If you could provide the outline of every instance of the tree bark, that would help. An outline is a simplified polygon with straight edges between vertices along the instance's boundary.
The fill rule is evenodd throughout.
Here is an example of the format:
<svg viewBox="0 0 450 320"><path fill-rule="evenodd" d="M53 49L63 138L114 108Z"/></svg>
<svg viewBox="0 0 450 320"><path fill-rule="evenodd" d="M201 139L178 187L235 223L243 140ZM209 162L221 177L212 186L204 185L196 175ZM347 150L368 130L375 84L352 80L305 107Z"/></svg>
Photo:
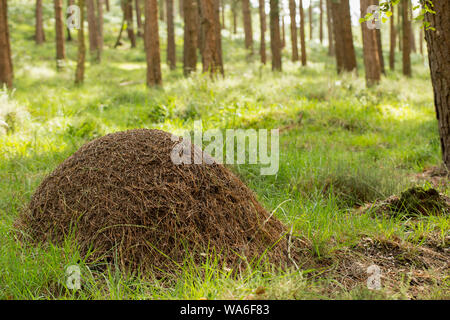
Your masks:
<svg viewBox="0 0 450 320"><path fill-rule="evenodd" d="M78 85L82 84L84 82L85 64L86 47L85 47L84 24L84 14L85 0L78 0L78 5L80 9L80 29L78 29L78 53L76 70L75 75L75 84Z"/></svg>
<svg viewBox="0 0 450 320"><path fill-rule="evenodd" d="M305 18L303 6L303 2L304 1L300 0L299 4L300 22L300 35L301 55L301 60L302 66L306 66L307 62L306 46L305 39Z"/></svg>
<svg viewBox="0 0 450 320"><path fill-rule="evenodd" d="M100 44L99 46L100 39L98 21L96 15L95 3L94 0L86 0L86 4L88 24L89 32L89 43L90 53L96 62L100 62Z"/></svg>
<svg viewBox="0 0 450 320"><path fill-rule="evenodd" d="M310 5L308 9L308 18L309 22L310 36L310 40L313 40L313 23L312 18L313 20L312 8L312 4L310 1Z"/></svg>
<svg viewBox="0 0 450 320"><path fill-rule="evenodd" d="M36 0L36 4L35 17L36 21L35 30L35 38L36 44L41 44L46 41L45 40L45 36L43 24L43 15L42 0Z"/></svg>
<svg viewBox="0 0 450 320"><path fill-rule="evenodd" d="M411 68L410 54L411 48L411 38L410 40L411 32L411 23L409 19L409 4L410 0L401 0L402 12L402 19L403 39L402 43L403 49L402 53L403 53L402 59L403 63L403 74L408 77L410 77L412 73Z"/></svg>
<svg viewBox="0 0 450 320"><path fill-rule="evenodd" d="M8 88L12 88L13 72L13 68L11 56L11 51L10 42L8 21L7 14L7 0L0 0L0 86L6 85Z"/></svg>
<svg viewBox="0 0 450 320"><path fill-rule="evenodd" d="M103 8L104 0L97 0L97 16L98 36L98 44L99 56L103 50L104 42L103 23L104 25Z"/></svg>
<svg viewBox="0 0 450 320"><path fill-rule="evenodd" d="M425 30L425 38L427 43L429 63L433 88L435 108L438 122L442 155L445 166L450 170L450 54L450 2L447 0L433 0L435 14L426 13L425 18L435 30Z"/></svg>
<svg viewBox="0 0 450 320"><path fill-rule="evenodd" d="M283 12L280 13L281 27L281 36L282 34L281 42L281 46L283 49L286 45L285 28L285 19Z"/></svg>
<svg viewBox="0 0 450 320"><path fill-rule="evenodd" d="M295 61L294 62L299 60L298 54L297 35L296 9L296 5L295 0L289 0L290 25L291 44L292 50L292 61Z"/></svg>
<svg viewBox="0 0 450 320"><path fill-rule="evenodd" d="M327 21L328 41L328 54L329 56L333 56L335 53L334 44L334 40L332 28L332 17L330 0L326 0Z"/></svg>
<svg viewBox="0 0 450 320"><path fill-rule="evenodd" d="M174 0L166 0L166 6L167 18L166 16L167 24L167 62L171 70L175 69L176 67L176 57L175 44L174 21L174 12L173 8L174 4Z"/></svg>
<svg viewBox="0 0 450 320"><path fill-rule="evenodd" d="M143 35L143 29L142 16L141 9L140 0L135 0L135 9L137 25L137 35L138 37L142 37Z"/></svg>
<svg viewBox="0 0 450 320"><path fill-rule="evenodd" d="M261 62L266 65L266 50L265 35L266 27L267 29L266 23L265 4L265 0L259 0L259 7L260 27L260 54Z"/></svg>
<svg viewBox="0 0 450 320"><path fill-rule="evenodd" d="M272 70L282 71L281 46L280 32L279 5L279 0L270 0L270 36L271 42L272 64Z"/></svg>
<svg viewBox="0 0 450 320"><path fill-rule="evenodd" d="M361 25L362 29L363 49L363 54L365 69L366 86L369 87L379 83L380 79L381 70L381 66L379 56L378 44L377 37L377 29L369 29L366 22L362 22ZM361 17L365 17L368 6L375 4L375 1L371 0L360 0Z"/></svg>
<svg viewBox="0 0 450 320"><path fill-rule="evenodd" d="M164 10L165 0L159 0L159 19L162 21L166 20L164 18L164 15L165 17Z"/></svg>
<svg viewBox="0 0 450 320"><path fill-rule="evenodd" d="M145 0L145 16L144 37L144 41L146 50L147 70L147 86L151 87L156 86L162 85L162 79L160 63L160 47L159 42L158 19L158 9L157 0Z"/></svg>
<svg viewBox="0 0 450 320"><path fill-rule="evenodd" d="M233 34L237 34L237 0L230 0L232 1L231 6L232 19L233 25Z"/></svg>
<svg viewBox="0 0 450 320"><path fill-rule="evenodd" d="M378 50L379 61L381 69L381 73L384 75L386 74L385 70L385 66L384 59L382 42L381 31L380 29L376 29L377 48ZM374 0L370 2L372 3L371 4L379 6L379 0Z"/></svg>
<svg viewBox="0 0 450 320"><path fill-rule="evenodd" d="M134 30L133 21L133 7L132 0L123 0L125 1L124 6L124 13L125 19L127 23L127 33L131 43L131 47L134 48L136 47L136 38Z"/></svg>
<svg viewBox="0 0 450 320"><path fill-rule="evenodd" d="M62 4L62 0L54 0L55 20L56 47L56 51L57 69L61 69L63 62L66 58L65 50L65 46L64 29Z"/></svg>
<svg viewBox="0 0 450 320"><path fill-rule="evenodd" d="M186 76L191 72L196 70L197 56L197 34L198 36L197 27L197 0L183 0L184 8L184 51L183 49L184 75Z"/></svg>
<svg viewBox="0 0 450 320"><path fill-rule="evenodd" d="M333 17L332 17L335 42L337 69L338 73L345 71L349 72L356 71L357 67L356 61L356 57L353 43L351 23L350 13L349 0L339 0L335 1L332 1L332 9Z"/></svg>
<svg viewBox="0 0 450 320"><path fill-rule="evenodd" d="M390 47L389 62L390 70L394 71L395 69L395 57L396 37L395 20L394 9L394 8L391 4L392 17L391 15L390 22Z"/></svg>
<svg viewBox="0 0 450 320"><path fill-rule="evenodd" d="M249 0L242 0L243 23L244 25L245 45L246 49L250 50L251 53L253 53L253 36L252 27L251 16L250 5Z"/></svg>

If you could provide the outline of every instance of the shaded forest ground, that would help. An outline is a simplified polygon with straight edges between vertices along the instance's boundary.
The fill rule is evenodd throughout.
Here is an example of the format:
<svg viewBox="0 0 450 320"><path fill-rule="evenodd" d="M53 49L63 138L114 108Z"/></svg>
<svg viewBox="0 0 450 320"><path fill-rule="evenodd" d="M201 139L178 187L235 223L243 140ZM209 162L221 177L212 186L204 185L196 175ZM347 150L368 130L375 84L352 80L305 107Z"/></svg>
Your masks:
<svg viewBox="0 0 450 320"><path fill-rule="evenodd" d="M449 218L432 216L405 220L397 217L384 218L356 212L358 206L397 194L412 186L434 187L448 196L448 179L437 179L423 172L441 162L429 72L420 55L413 55L413 79L406 79L396 72L390 72L379 87L366 90L361 70L358 78L348 75L336 77L334 59L326 55L327 49L314 42L309 45L309 66L303 69L289 61L289 47L284 50L284 72L272 73L269 65L261 67L257 56L247 59L242 37L234 37L224 31L224 50L226 78L211 82L208 76L197 74L187 80L182 76L181 63L173 73L163 64L164 89L146 89L145 84L145 56L141 38L136 49L130 49L126 38L118 49L111 49L120 24L120 14L106 15L105 42L109 47L104 50L103 63L87 65L86 83L80 88L73 85L76 43L67 43L68 67L58 74L55 70L52 22L46 26L47 43L38 48L33 41L33 8L10 4L11 38L15 71L15 91L9 96L4 93L0 94L0 119L8 123L9 129L1 128L0 149L0 298L167 298L351 298L449 298L448 268ZM45 175L87 141L110 132L134 128L157 128L180 134L183 129L191 129L196 119L203 119L203 128L280 128L280 170L276 176L260 176L258 166L236 166L232 167L257 195L265 207L293 229L305 244L305 263L300 272L296 270L265 272L255 269L237 276L215 267L214 259L200 267L187 261L177 281L157 280L148 275L127 276L114 270L102 274L91 272L79 257L74 244L69 242L62 248L28 248L14 240L12 222ZM75 293L65 288L65 266L78 263L82 268L84 282L83 289ZM374 263L382 267L381 291L368 290L366 268ZM181 62L182 35L181 24L177 21L177 56ZM358 62L362 71L361 47L357 42ZM51 5L47 10L46 16L51 17ZM163 40L163 62L166 53ZM400 54L396 65L400 70Z"/></svg>

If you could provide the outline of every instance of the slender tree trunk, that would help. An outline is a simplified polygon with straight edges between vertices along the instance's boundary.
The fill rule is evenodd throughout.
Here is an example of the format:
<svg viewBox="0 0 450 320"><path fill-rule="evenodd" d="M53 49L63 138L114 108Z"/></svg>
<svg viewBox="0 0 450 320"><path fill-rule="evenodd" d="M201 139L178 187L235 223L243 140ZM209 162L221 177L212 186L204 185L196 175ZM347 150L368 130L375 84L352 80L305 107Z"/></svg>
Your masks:
<svg viewBox="0 0 450 320"><path fill-rule="evenodd" d="M362 29L363 47L363 54L365 69L366 86L369 87L379 83L380 79L381 71L381 66L379 56L378 46L377 39L377 29L369 29L366 22L362 22L361 25ZM371 0L360 0L361 17L365 17L368 6L375 4L375 1Z"/></svg>
<svg viewBox="0 0 450 320"><path fill-rule="evenodd" d="M11 51L10 42L8 21L7 8L7 0L0 0L0 86L2 89L5 84L8 88L12 88L13 74L13 68L11 56Z"/></svg>
<svg viewBox="0 0 450 320"><path fill-rule="evenodd" d="M98 35L98 44L99 56L103 50L104 42L104 37L103 26L104 22L103 7L104 0L97 0L97 15Z"/></svg>
<svg viewBox="0 0 450 320"><path fill-rule="evenodd" d="M402 43L403 39L402 34L402 21L401 23L402 13L401 4L398 5L397 23L397 29L398 45L399 51L402 51Z"/></svg>
<svg viewBox="0 0 450 320"><path fill-rule="evenodd" d="M164 10L165 0L159 0L159 19L162 21L164 21L164 15L165 17Z"/></svg>
<svg viewBox="0 0 450 320"><path fill-rule="evenodd" d="M160 63L160 47L159 42L158 19L158 9L157 0L145 0L145 16L144 39L145 46L146 50L147 70L147 86L151 87L156 86L162 85L162 79Z"/></svg>
<svg viewBox="0 0 450 320"><path fill-rule="evenodd" d="M281 46L280 31L279 4L279 0L270 0L270 37L271 41L272 63L272 70L282 71Z"/></svg>
<svg viewBox="0 0 450 320"><path fill-rule="evenodd" d="M450 54L450 2L447 0L433 0L435 14L426 13L425 20L436 30L425 30L425 38L427 43L429 63L434 94L435 107L438 123L443 161L446 167L450 170Z"/></svg>
<svg viewBox="0 0 450 320"><path fill-rule="evenodd" d="M55 20L56 45L56 51L57 69L62 69L63 63L66 58L65 50L65 46L64 29L62 4L62 0L54 0Z"/></svg>
<svg viewBox="0 0 450 320"><path fill-rule="evenodd" d="M423 28L420 28L419 39L419 47L420 53L423 57L424 54L423 49L423 41L424 37Z"/></svg>
<svg viewBox="0 0 450 320"><path fill-rule="evenodd" d="M305 39L305 18L303 4L303 0L300 0L299 4L300 22L300 36L301 54L301 58L302 66L306 66L307 62L306 46Z"/></svg>
<svg viewBox="0 0 450 320"><path fill-rule="evenodd" d="M298 54L297 37L297 32L296 9L296 5L295 0L289 0L290 25L291 44L292 50L292 61L296 62L295 61L299 60Z"/></svg>
<svg viewBox="0 0 450 320"><path fill-rule="evenodd" d="M283 12L281 12L280 17L281 23L281 27L282 33L281 31L282 38L282 42L281 40L282 46L283 49L286 45L285 28L285 21Z"/></svg>
<svg viewBox="0 0 450 320"><path fill-rule="evenodd" d="M183 0L184 8L184 47L183 54L184 68L183 66L185 76L192 72L196 70L197 56L197 34L198 36L197 27L197 0Z"/></svg>
<svg viewBox="0 0 450 320"><path fill-rule="evenodd" d="M244 27L245 41L245 45L246 49L250 50L251 53L253 53L253 36L252 27L251 16L250 5L249 0L242 0L242 7L243 19Z"/></svg>
<svg viewBox="0 0 450 320"><path fill-rule="evenodd" d="M330 0L326 0L327 21L328 41L328 49L329 47L328 54L329 56L333 56L335 54L334 45L334 40L332 28L332 17Z"/></svg>
<svg viewBox="0 0 450 320"><path fill-rule="evenodd" d="M85 64L86 47L85 47L84 24L84 14L85 0L78 0L78 5L80 9L80 29L78 29L78 53L76 70L75 75L75 84L78 85L82 84L84 82Z"/></svg>
<svg viewBox="0 0 450 320"><path fill-rule="evenodd" d="M411 29L411 23L409 19L409 10L410 0L401 0L402 12L402 19L403 39L402 43L403 49L403 73L405 76L410 77L412 72L411 73L411 69L410 52L411 42L410 38L411 34L410 27Z"/></svg>
<svg viewBox="0 0 450 320"><path fill-rule="evenodd" d="M141 9L140 0L135 0L135 7L137 26L137 35L138 37L142 37L143 35L143 29L142 16Z"/></svg>
<svg viewBox="0 0 450 320"><path fill-rule="evenodd" d="M36 44L41 44L46 41L45 40L45 35L43 25L43 15L42 0L36 0L36 4L35 17L36 21L35 30L35 38Z"/></svg>
<svg viewBox="0 0 450 320"><path fill-rule="evenodd" d="M176 57L175 44L174 21L174 9L173 11L174 0L166 0L166 6L167 18L166 16L167 24L167 62L171 70L172 70L176 68Z"/></svg>
<svg viewBox="0 0 450 320"><path fill-rule="evenodd" d="M125 19L127 23L127 33L131 43L131 47L134 48L136 47L136 38L134 30L133 21L133 7L132 0L123 0L125 1L124 6L124 11Z"/></svg>
<svg viewBox="0 0 450 320"><path fill-rule="evenodd" d="M218 0L201 0L201 13L202 11L201 21L205 36L204 47L202 51L203 72L210 72L212 77L219 72L223 72L221 64L221 57L220 50L218 45L219 43L217 37L220 31L220 25L214 20L217 20L218 16L215 12L218 7ZM219 32L216 30L219 26Z"/></svg>
<svg viewBox="0 0 450 320"><path fill-rule="evenodd" d="M337 67L338 73L345 71L349 72L356 71L357 66L356 61L356 57L353 43L350 13L349 0L341 0L337 2L332 1L333 23L333 28L335 41L336 55Z"/></svg>
<svg viewBox="0 0 450 320"><path fill-rule="evenodd" d="M266 23L265 4L265 0L259 0L259 7L260 27L260 52L261 62L266 65L266 46L265 39Z"/></svg>
<svg viewBox="0 0 450 320"><path fill-rule="evenodd" d="M109 0L105 0L105 5L107 13L108 12L110 11L110 7Z"/></svg>
<svg viewBox="0 0 450 320"><path fill-rule="evenodd" d="M310 5L308 9L309 26L310 32L310 40L314 39L313 38L313 23L312 18L313 20L312 8L312 4L310 1Z"/></svg>
<svg viewBox="0 0 450 320"><path fill-rule="evenodd" d="M235 0L230 0L232 1L231 8L232 17L233 27L233 34L237 34L237 1Z"/></svg>
<svg viewBox="0 0 450 320"><path fill-rule="evenodd" d="M413 20L413 15L412 6L410 3L409 8L409 20L411 21L410 26L410 30L411 50L412 52L416 53L417 50L416 49L415 37L414 30L414 26L412 22Z"/></svg>
<svg viewBox="0 0 450 320"><path fill-rule="evenodd" d="M221 21L221 28L224 29L225 29L225 0L220 0L220 3L221 7L220 5Z"/></svg>
<svg viewBox="0 0 450 320"><path fill-rule="evenodd" d="M390 49L389 62L390 70L394 71L395 69L395 57L396 37L395 20L394 9L394 8L391 4L391 10L393 14L390 19Z"/></svg>
<svg viewBox="0 0 450 320"><path fill-rule="evenodd" d="M320 43L323 43L323 0L320 0L319 4L320 8L319 28L319 35Z"/></svg>
<svg viewBox="0 0 450 320"><path fill-rule="evenodd" d="M386 74L385 70L385 66L384 59L382 42L381 31L380 29L376 29L377 48L378 50L379 60L381 69L381 73L384 75ZM372 3L370 4L379 6L379 0L374 0L370 2Z"/></svg>
<svg viewBox="0 0 450 320"><path fill-rule="evenodd" d="M100 62L100 54L99 39L100 41L98 21L96 15L95 5L94 0L86 0L87 18L88 22L89 34L89 43L90 53L96 62Z"/></svg>

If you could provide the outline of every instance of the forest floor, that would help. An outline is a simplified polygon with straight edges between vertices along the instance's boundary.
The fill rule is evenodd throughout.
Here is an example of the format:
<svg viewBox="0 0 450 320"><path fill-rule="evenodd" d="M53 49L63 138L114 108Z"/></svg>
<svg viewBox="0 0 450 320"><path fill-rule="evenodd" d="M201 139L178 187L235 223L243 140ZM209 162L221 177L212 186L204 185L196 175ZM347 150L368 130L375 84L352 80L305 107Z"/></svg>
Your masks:
<svg viewBox="0 0 450 320"><path fill-rule="evenodd" d="M67 42L68 64L62 72L55 71L54 43L49 40L41 47L33 43L33 10L11 5L10 16L13 58L15 71L15 92L0 92L0 119L9 125L0 134L0 299L201 299L331 299L450 299L449 240L450 217L446 216L419 216L406 219L396 216L379 216L361 212L360 206L396 195L413 186L436 189L444 195L449 195L448 176L434 173L441 162L439 140L428 68L419 54L412 55L414 77L409 79L389 70L378 87L366 90L362 68L361 48L357 46L360 75L336 75L334 59L327 56L327 49L316 42L309 44L309 65L303 68L289 61L289 48L284 49L283 73L272 73L269 65L261 67L257 55L247 58L242 39L224 32L225 77L211 82L208 76L196 74L187 79L182 76L181 63L173 72L163 63L164 89L148 89L145 85L145 56L141 38L136 49L130 49L126 37L118 49L111 48L121 20L106 15L105 47L102 64L88 63L85 84L77 88L73 83L77 42ZM237 275L218 268L213 263L199 266L187 264L176 280L167 281L146 275L128 276L112 269L102 273L91 272L71 242L61 247L40 248L25 246L14 237L13 223L42 179L85 142L108 133L133 128L156 128L180 134L198 119L203 120L203 128L280 128L280 166L275 176L261 176L256 165L236 165L231 167L256 194L260 202L288 226L304 243L304 264L299 269L266 271L255 269ZM75 292L65 288L65 266L79 264L83 271L83 289ZM368 267L374 264L381 268L381 290L367 289ZM177 33L177 61L181 61L182 35ZM47 39L54 39L53 29L48 25ZM397 70L401 66L398 55ZM162 51L165 62L164 42Z"/></svg>

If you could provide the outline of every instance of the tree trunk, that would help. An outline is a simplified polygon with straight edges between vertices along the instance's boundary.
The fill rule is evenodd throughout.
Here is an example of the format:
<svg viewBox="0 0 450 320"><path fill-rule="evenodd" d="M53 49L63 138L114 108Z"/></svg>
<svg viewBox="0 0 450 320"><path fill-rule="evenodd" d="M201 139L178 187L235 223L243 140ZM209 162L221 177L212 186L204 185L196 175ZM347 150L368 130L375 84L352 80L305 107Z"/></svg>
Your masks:
<svg viewBox="0 0 450 320"><path fill-rule="evenodd" d="M420 28L419 39L419 47L420 53L423 57L424 54L423 49L423 38L424 40L423 28Z"/></svg>
<svg viewBox="0 0 450 320"><path fill-rule="evenodd" d="M265 0L259 0L259 7L260 27L260 52L261 62L266 65L266 48L265 39L266 23L265 4Z"/></svg>
<svg viewBox="0 0 450 320"><path fill-rule="evenodd" d="M165 0L159 0L159 19L162 21L164 21L164 15L165 17L164 10L164 5Z"/></svg>
<svg viewBox="0 0 450 320"><path fill-rule="evenodd" d="M365 69L366 86L369 87L379 83L380 79L381 70L381 66L379 56L378 44L377 37L377 29L369 29L366 22L362 22L361 25L362 29L363 49L363 54ZM365 17L368 6L375 4L375 1L371 0L360 0L361 17Z"/></svg>
<svg viewBox="0 0 450 320"><path fill-rule="evenodd" d="M133 21L133 7L132 0L123 0L125 1L124 6L124 13L125 19L127 23L127 33L131 43L131 47L134 48L136 47L136 38L134 30Z"/></svg>
<svg viewBox="0 0 450 320"><path fill-rule="evenodd" d="M271 42L272 64L272 70L282 71L281 46L280 32L279 5L279 0L270 0L270 36Z"/></svg>
<svg viewBox="0 0 450 320"><path fill-rule="evenodd" d="M244 25L245 45L246 49L250 50L251 53L253 53L253 36L252 29L251 14L249 0L242 0L242 4L243 20Z"/></svg>
<svg viewBox="0 0 450 320"><path fill-rule="evenodd" d="M301 54L301 58L302 66L306 66L307 62L306 48L305 37L305 18L303 6L303 2L304 1L300 0L299 4L300 20L300 36Z"/></svg>
<svg viewBox="0 0 450 320"><path fill-rule="evenodd" d="M428 48L429 63L434 94L435 108L438 122L442 155L445 166L450 170L450 54L450 2L447 0L433 0L435 14L426 13L425 18L435 30L425 30L425 37Z"/></svg>
<svg viewBox="0 0 450 320"><path fill-rule="evenodd" d="M97 0L97 16L98 36L98 44L99 56L103 50L104 42L104 37L103 26L104 22L103 13L103 6L104 0Z"/></svg>
<svg viewBox="0 0 450 320"><path fill-rule="evenodd" d="M298 54L297 35L296 14L296 5L295 0L289 0L289 4L290 22L290 33L291 37L292 57L292 61L296 61L299 59Z"/></svg>
<svg viewBox="0 0 450 320"><path fill-rule="evenodd" d="M381 69L381 73L384 75L386 74L385 70L385 66L384 59L382 42L381 31L380 29L376 29L377 48L378 50L379 61ZM370 2L372 3L370 4L379 6L379 0L374 0Z"/></svg>
<svg viewBox="0 0 450 320"><path fill-rule="evenodd" d="M90 53L96 62L100 62L100 54L99 39L100 41L98 22L96 15L95 5L94 0L86 0L87 17L88 21L89 35L89 43Z"/></svg>
<svg viewBox="0 0 450 320"><path fill-rule="evenodd" d="M86 52L84 32L84 8L85 4L84 0L78 0L78 5L80 9L80 29L78 29L78 53L76 70L75 75L75 84L78 85L82 84L84 82L85 64L85 58Z"/></svg>
<svg viewBox="0 0 450 320"><path fill-rule="evenodd" d="M105 5L107 13L108 12L110 11L110 7L109 0L105 0Z"/></svg>
<svg viewBox="0 0 450 320"><path fill-rule="evenodd" d="M184 7L183 0L179 0L179 14L182 19L184 19Z"/></svg>
<svg viewBox="0 0 450 320"><path fill-rule="evenodd" d="M147 67L147 86L151 87L154 86L158 86L162 85L162 79L160 63L160 47L159 43L158 20L158 9L157 0L145 0L145 15L144 38L145 49L146 53Z"/></svg>
<svg viewBox="0 0 450 320"><path fill-rule="evenodd" d="M62 4L62 0L54 0L55 20L56 47L56 51L57 69L62 69L63 63L66 58L65 50L65 46L64 29Z"/></svg>
<svg viewBox="0 0 450 320"><path fill-rule="evenodd" d="M393 15L391 16L390 21L390 49L389 62L390 70L394 71L395 69L395 55L396 39L395 18L394 12L394 8L391 4L391 10Z"/></svg>
<svg viewBox="0 0 450 320"><path fill-rule="evenodd" d="M10 42L8 21L7 14L7 0L0 0L0 86L6 85L8 88L12 88L13 73L13 69L11 55L11 51Z"/></svg>
<svg viewBox="0 0 450 320"><path fill-rule="evenodd" d="M319 35L320 43L324 42L323 41L323 0L320 0L319 4L320 8L319 26Z"/></svg>
<svg viewBox="0 0 450 320"><path fill-rule="evenodd" d="M43 17L42 0L37 0L36 3L35 20L36 18L35 34L35 38L36 44L41 44L46 41L45 40L45 35L43 25Z"/></svg>
<svg viewBox="0 0 450 320"><path fill-rule="evenodd" d="M312 4L310 0L310 5L308 9L308 15L310 34L310 40L314 39L313 38L313 20L312 22L313 17L312 10Z"/></svg>
<svg viewBox="0 0 450 320"><path fill-rule="evenodd" d="M205 38L204 41L204 46L202 53L203 72L209 72L212 77L219 72L223 73L223 69L221 65L221 56L220 49L218 45L220 43L217 38L220 33L220 24L215 21L219 19L219 15L215 13L218 8L218 0L200 0L202 13L201 20Z"/></svg>
<svg viewBox="0 0 450 320"><path fill-rule="evenodd" d="M67 35L67 41L72 41L71 29L68 27L66 27ZM74 0L67 0L67 7L69 7L74 4ZM70 13L67 13L66 16L66 22L69 17L70 17Z"/></svg>
<svg viewBox="0 0 450 320"><path fill-rule="evenodd" d="M402 51L402 39L403 41L402 32L402 24L401 20L402 14L401 4L400 3L398 7L397 22L397 29L398 41L398 45L399 51Z"/></svg>
<svg viewBox="0 0 450 320"><path fill-rule="evenodd" d="M184 75L186 76L191 72L196 70L197 56L197 34L198 36L197 27L197 0L183 0L184 8L184 51L183 49Z"/></svg>
<svg viewBox="0 0 450 320"><path fill-rule="evenodd" d="M403 74L408 77L410 77L412 72L411 71L410 50L411 52L411 38L410 40L411 32L411 23L409 19L409 10L410 0L401 0L402 12L402 19L403 39L402 43L403 49Z"/></svg>
<svg viewBox="0 0 450 320"><path fill-rule="evenodd" d="M285 28L285 21L283 12L282 11L280 15L281 25L281 31L282 38L281 43L281 45L283 49L286 45Z"/></svg>
<svg viewBox="0 0 450 320"><path fill-rule="evenodd" d="M334 45L334 40L332 28L332 17L330 0L326 0L327 21L328 41L328 49L329 47L328 54L329 56L333 56L335 54Z"/></svg>
<svg viewBox="0 0 450 320"><path fill-rule="evenodd" d="M176 57L175 44L174 21L174 14L173 10L174 0L166 0L166 6L167 18L166 16L167 24L167 62L171 70L175 69L176 67Z"/></svg>
<svg viewBox="0 0 450 320"><path fill-rule="evenodd" d="M224 29L225 29L225 0L220 0L220 3L221 7L220 5L221 21L221 28Z"/></svg>
<svg viewBox="0 0 450 320"><path fill-rule="evenodd" d="M135 9L137 25L137 35L138 37L142 37L143 35L143 31L142 16L141 11L140 0L135 0ZM173 5L172 6L173 8ZM173 12L173 9L172 10Z"/></svg>
<svg viewBox="0 0 450 320"><path fill-rule="evenodd" d="M341 0L339 1L332 1L333 23L333 28L335 41L336 57L338 73L345 71L349 72L356 71L357 66L356 61L356 57L353 43L351 23L350 13L349 0Z"/></svg>

